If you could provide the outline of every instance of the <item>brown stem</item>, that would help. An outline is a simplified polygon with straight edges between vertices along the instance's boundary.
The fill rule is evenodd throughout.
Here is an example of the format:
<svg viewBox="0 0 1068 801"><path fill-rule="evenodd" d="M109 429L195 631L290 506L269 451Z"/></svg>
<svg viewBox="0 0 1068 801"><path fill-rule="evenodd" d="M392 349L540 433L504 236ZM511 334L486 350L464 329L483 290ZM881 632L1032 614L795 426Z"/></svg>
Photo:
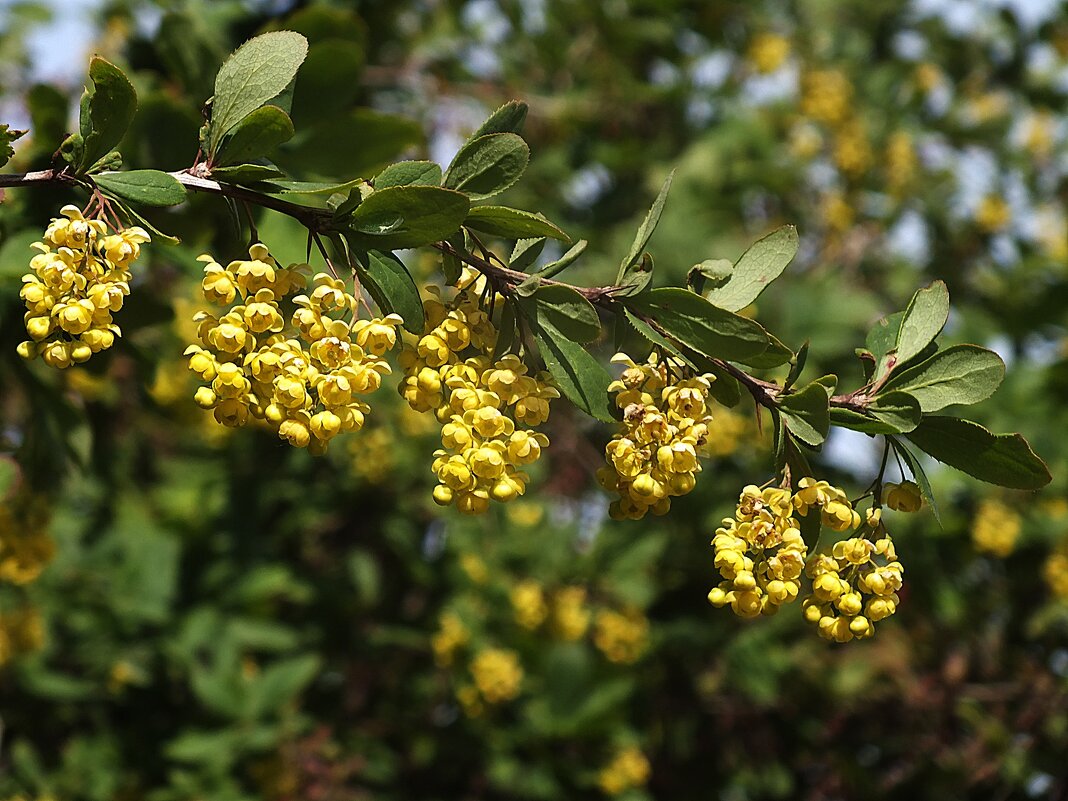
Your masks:
<svg viewBox="0 0 1068 801"><path fill-rule="evenodd" d="M331 219L330 211L305 207L246 188L213 180L201 174L203 167L199 165L187 170L168 173L189 190L218 195L253 204L285 214L299 221L315 234L325 229ZM477 269L499 287L507 291L528 280L532 276L457 249L445 240L430 244L433 248ZM760 406L774 408L782 389L779 385L754 377L726 360L712 359L714 364L740 382ZM52 183L78 183L78 178L64 171L44 170L14 174L0 174L0 188ZM616 296L623 288L618 286L580 287L550 278L541 278L542 284L564 286L574 290L593 304L614 313L619 312ZM871 398L862 389L853 393L832 396L830 406L861 412L866 410Z"/></svg>

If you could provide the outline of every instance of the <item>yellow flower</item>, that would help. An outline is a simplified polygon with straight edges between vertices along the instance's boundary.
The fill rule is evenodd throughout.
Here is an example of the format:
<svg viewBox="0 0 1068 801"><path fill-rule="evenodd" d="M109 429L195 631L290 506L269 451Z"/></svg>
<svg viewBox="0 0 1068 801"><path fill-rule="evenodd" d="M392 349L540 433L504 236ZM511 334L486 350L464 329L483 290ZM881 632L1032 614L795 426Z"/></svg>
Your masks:
<svg viewBox="0 0 1068 801"><path fill-rule="evenodd" d="M883 486L883 503L891 509L908 513L913 513L919 511L923 504L923 499L918 486L913 481L904 481L900 483L888 483Z"/></svg>
<svg viewBox="0 0 1068 801"><path fill-rule="evenodd" d="M593 639L596 646L610 662L621 664L630 664L636 662L645 651L648 643L649 622L640 611L632 609L621 613L610 610L602 610L596 615Z"/></svg>
<svg viewBox="0 0 1068 801"><path fill-rule="evenodd" d="M845 119L852 101L853 88L847 76L838 69L808 71L802 78L802 87L801 110L804 115L814 120L831 125L837 125Z"/></svg>
<svg viewBox="0 0 1068 801"><path fill-rule="evenodd" d="M779 34L765 32L757 35L750 43L747 54L748 59L754 66L759 73L768 74L776 71L784 64L790 53L791 47L789 39Z"/></svg>
<svg viewBox="0 0 1068 801"><path fill-rule="evenodd" d="M1059 599L1068 599L1068 540L1063 540L1059 546L1049 555L1043 568L1043 574L1052 594Z"/></svg>
<svg viewBox="0 0 1068 801"><path fill-rule="evenodd" d="M538 628L546 618L548 614L548 608L541 585L536 581L527 579L517 584L510 592L510 600L516 622L524 628L532 630Z"/></svg>
<svg viewBox="0 0 1068 801"><path fill-rule="evenodd" d="M587 591L584 587L567 587L558 591L553 600L553 626L555 631L563 640L570 641L578 640L585 634L589 624L591 615L585 604Z"/></svg>
<svg viewBox="0 0 1068 801"><path fill-rule="evenodd" d="M980 229L988 233L994 233L1006 227L1012 221L1011 210L1007 202L998 195L990 194L983 198L975 213L975 220Z"/></svg>
<svg viewBox="0 0 1068 801"><path fill-rule="evenodd" d="M987 553L1000 558L1005 558L1013 552L1022 527L1020 515L996 499L984 499L979 505L972 522L971 532L973 544L978 551Z"/></svg>
<svg viewBox="0 0 1068 801"><path fill-rule="evenodd" d="M834 161L841 171L852 178L860 178L871 166L873 159L870 143L864 126L860 120L854 119L842 125L835 136L834 151Z"/></svg>
<svg viewBox="0 0 1068 801"><path fill-rule="evenodd" d="M520 692L524 674L516 653L508 649L493 648L480 651L471 662L470 671L479 692L487 703L496 704L514 699Z"/></svg>
<svg viewBox="0 0 1068 801"><path fill-rule="evenodd" d="M618 795L630 789L644 786L648 781L651 771L650 764L641 750L634 746L627 746L617 752L610 762L602 768L598 775L598 784L604 793L611 795Z"/></svg>
<svg viewBox="0 0 1068 801"><path fill-rule="evenodd" d="M440 667L446 667L452 664L455 652L469 641L469 632L457 615L451 612L442 613L439 624L439 631L433 635L431 643L435 658L435 663Z"/></svg>
<svg viewBox="0 0 1068 801"><path fill-rule="evenodd" d="M466 553L461 556L460 561L461 568L470 581L476 584L485 584L489 577L489 572L485 562L476 554L470 553Z"/></svg>

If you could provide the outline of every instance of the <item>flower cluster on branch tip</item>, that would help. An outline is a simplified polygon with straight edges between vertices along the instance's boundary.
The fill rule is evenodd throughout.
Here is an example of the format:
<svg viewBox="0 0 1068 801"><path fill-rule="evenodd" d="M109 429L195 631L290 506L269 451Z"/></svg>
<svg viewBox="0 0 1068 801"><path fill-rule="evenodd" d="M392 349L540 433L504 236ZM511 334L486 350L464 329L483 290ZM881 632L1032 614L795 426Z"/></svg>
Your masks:
<svg viewBox="0 0 1068 801"><path fill-rule="evenodd" d="M344 282L325 273L315 274L308 294L296 294L305 287L308 264L279 265L259 242L250 248L249 259L232 261L224 267L207 254L199 259L205 263L202 287L206 300L227 310L220 316L202 310L195 316L200 342L186 349L190 368L205 383L194 396L199 407L212 410L218 423L234 427L246 424L250 417L264 421L293 446L306 447L314 453L323 453L338 433L361 430L370 407L358 397L376 391L391 368L382 356L397 343L396 327L403 321L396 315L358 319L359 300L347 290Z"/></svg>
<svg viewBox="0 0 1068 801"><path fill-rule="evenodd" d="M110 348L121 332L112 315L120 310L130 290L130 267L140 254L140 245L150 240L148 233L138 226L112 232L103 219L86 219L76 205L66 205L61 210L61 216L52 220L40 241L32 246L39 251L30 261L31 272L24 276L20 295L26 305L25 324L30 339L18 345L18 354L28 360L40 357L51 367L64 368L87 361L94 353Z"/></svg>
<svg viewBox="0 0 1068 801"><path fill-rule="evenodd" d="M531 373L519 356L508 354L494 358L499 332L480 300L487 291L486 278L465 267L453 297L446 300L435 286L427 289L431 296L423 302L426 330L418 340L405 346L400 358L405 374L398 391L416 412L433 412L441 424L442 449L435 452L432 468L439 482L432 495L439 505L454 505L462 514L477 514L487 511L491 500L508 502L525 493L529 477L521 468L538 461L549 438L533 429L548 419L551 401L560 395L546 372Z"/></svg>

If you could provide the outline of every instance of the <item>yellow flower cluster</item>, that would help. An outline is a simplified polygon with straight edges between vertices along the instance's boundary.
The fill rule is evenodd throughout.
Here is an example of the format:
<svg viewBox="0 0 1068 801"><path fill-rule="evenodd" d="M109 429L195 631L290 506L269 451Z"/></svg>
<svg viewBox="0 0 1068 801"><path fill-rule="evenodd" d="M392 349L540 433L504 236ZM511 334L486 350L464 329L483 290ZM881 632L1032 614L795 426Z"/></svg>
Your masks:
<svg viewBox="0 0 1068 801"><path fill-rule="evenodd" d="M526 629L531 630L537 629L546 619L549 611L544 592L540 584L533 580L525 580L518 583L510 592L510 600L515 620L517 624Z"/></svg>
<svg viewBox="0 0 1068 801"><path fill-rule="evenodd" d="M984 197L975 211L975 221L979 228L988 233L995 233L1006 227L1012 221L1012 214L1011 209L1007 202L999 195L989 194Z"/></svg>
<svg viewBox="0 0 1068 801"><path fill-rule="evenodd" d="M30 260L31 273L24 276L20 295L26 305L25 326L30 339L18 345L18 354L29 361L40 356L50 367L63 368L87 361L92 354L110 348L121 331L112 319L129 293L130 267L140 254L140 245L149 241L149 235L142 228L134 227L111 233L103 220L86 220L76 206L68 205L61 209L61 217L52 220L44 234L43 241L34 243L33 248L40 252Z"/></svg>
<svg viewBox="0 0 1068 801"><path fill-rule="evenodd" d="M552 624L556 634L566 641L575 641L583 637L587 630L590 622L591 614L586 605L587 590L583 587L575 586L561 589L554 596L552 607Z"/></svg>
<svg viewBox="0 0 1068 801"><path fill-rule="evenodd" d="M809 71L803 76L802 83L801 111L805 116L817 121L832 125L842 122L849 112L853 93L853 88L847 76L839 70L829 69Z"/></svg>
<svg viewBox="0 0 1068 801"><path fill-rule="evenodd" d="M311 293L292 296L293 312L287 327L281 304L304 286L303 265L280 266L259 242L250 248L250 259L233 261L224 267L207 254L198 259L205 263L202 290L207 301L228 308L220 317L204 311L195 315L200 343L188 347L189 367L206 385L197 390L194 401L203 408L213 410L216 421L231 428L247 424L249 416L266 421L290 444L321 455L336 434L360 430L371 407L357 398L379 389L383 375L392 372L383 355L395 345L401 317L392 314L382 318L356 320L358 302L341 281L322 272L314 277Z"/></svg>
<svg viewBox="0 0 1068 801"><path fill-rule="evenodd" d="M900 129L889 136L886 145L884 168L887 181L892 191L898 193L910 183L915 174L917 166L917 159L916 148L910 133Z"/></svg>
<svg viewBox="0 0 1068 801"><path fill-rule="evenodd" d="M779 34L765 32L754 37L749 46L747 53L747 58L759 73L768 74L776 71L783 65L789 56L791 48L790 40Z"/></svg>
<svg viewBox="0 0 1068 801"><path fill-rule="evenodd" d="M648 781L651 771L649 762L641 750L634 746L627 746L617 752L610 762L602 768L598 775L598 785L605 794L614 796L619 795L631 789L644 786Z"/></svg>
<svg viewBox="0 0 1068 801"><path fill-rule="evenodd" d="M432 637L431 644L436 664L440 667L449 667L453 662L457 651L469 642L470 634L458 615L452 612L444 612L441 617L439 623L439 630Z"/></svg>
<svg viewBox="0 0 1068 801"><path fill-rule="evenodd" d="M895 613L899 599L897 592L901 587L903 568L899 561L891 538L885 532L882 538L874 542L860 536L836 542L829 554L819 554L810 563L806 572L812 580L812 595L802 603L805 620L818 625L820 637L842 643L857 638L865 638L874 635L874 623ZM873 523L877 525L878 513L873 516Z"/></svg>
<svg viewBox="0 0 1068 801"><path fill-rule="evenodd" d="M514 699L520 692L524 674L516 652L506 649L492 648L480 651L473 659L470 666L470 671L476 687L484 700L492 705Z"/></svg>
<svg viewBox="0 0 1068 801"><path fill-rule="evenodd" d="M831 486L828 482L805 477L798 482L798 488L793 497L792 502L798 513L806 517L812 507L820 507L822 524L838 532L857 528L861 522L859 514L854 510L845 492L840 488Z"/></svg>
<svg viewBox="0 0 1068 801"><path fill-rule="evenodd" d="M1044 578L1052 594L1058 599L1068 599L1068 540L1064 540L1048 557L1043 569Z"/></svg>
<svg viewBox="0 0 1068 801"><path fill-rule="evenodd" d="M919 487L912 481L905 481L900 483L888 483L883 485L882 501L890 509L907 513L914 513L919 511L924 503Z"/></svg>
<svg viewBox="0 0 1068 801"><path fill-rule="evenodd" d="M724 580L707 594L709 601L718 608L729 604L735 613L743 617L775 614L781 606L796 599L800 589L800 580L807 555L807 548L794 515L795 501L788 490L777 488L759 488L750 484L742 491L734 518L725 518L711 543L715 551L715 564Z"/></svg>
<svg viewBox="0 0 1068 801"><path fill-rule="evenodd" d="M637 661L647 648L649 627L648 619L639 611L634 609L621 612L605 609L596 614L593 640L595 645L609 661L618 664L631 664Z"/></svg>
<svg viewBox="0 0 1068 801"><path fill-rule="evenodd" d="M18 585L25 585L35 580L55 555L55 544L47 532L48 514L43 504L31 496L21 493L14 498L0 505L0 581Z"/></svg>
<svg viewBox="0 0 1068 801"><path fill-rule="evenodd" d="M29 653L40 649L44 641L44 626L39 612L31 607L26 607L13 612L0 613L0 668L20 654Z"/></svg>
<svg viewBox="0 0 1068 801"><path fill-rule="evenodd" d="M858 119L852 119L839 127L835 137L833 158L835 163L842 172L853 178L859 178L869 169L873 161L873 156L867 132L862 122Z"/></svg>
<svg viewBox="0 0 1068 801"><path fill-rule="evenodd" d="M612 519L642 519L649 511L661 516L669 510L671 498L688 494L695 486L697 473L701 471L699 457L707 455L708 426L712 419L709 389L713 376L707 375L671 380L669 371L676 366L651 355L646 363L640 365L624 354L617 354L612 361L626 365L621 377L608 386L623 417L621 429L605 447L607 465L598 470L597 477L602 487L621 496L608 507Z"/></svg>
<svg viewBox="0 0 1068 801"><path fill-rule="evenodd" d="M1013 551L1021 531L1021 518L1015 511L996 499L985 499L979 505L972 523L971 534L974 547L979 551L1001 558L1009 556Z"/></svg>
<svg viewBox="0 0 1068 801"><path fill-rule="evenodd" d="M466 271L460 279L461 289L448 304L438 294L424 301L426 332L416 343L405 347L400 358L406 374L400 386L401 395L416 412L434 412L441 425L442 449L435 452L432 468L439 481L432 496L439 505L454 504L462 514L479 514L488 510L491 499L506 503L524 494L529 477L521 468L537 461L548 444L547 436L532 430L548 418L550 401L560 396L545 372L531 375L519 356L506 355L494 361L491 356L497 340L497 329L479 302L486 280Z"/></svg>

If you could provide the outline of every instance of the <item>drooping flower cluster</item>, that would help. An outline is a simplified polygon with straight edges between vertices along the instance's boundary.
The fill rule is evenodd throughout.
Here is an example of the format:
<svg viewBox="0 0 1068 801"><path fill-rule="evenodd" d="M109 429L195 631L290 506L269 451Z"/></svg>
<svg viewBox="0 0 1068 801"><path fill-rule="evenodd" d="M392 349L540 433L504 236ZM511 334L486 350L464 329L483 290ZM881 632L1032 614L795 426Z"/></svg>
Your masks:
<svg viewBox="0 0 1068 801"><path fill-rule="evenodd" d="M524 673L516 653L512 650L499 648L484 649L476 654L471 663L470 670L475 685L482 697L490 704L498 704L514 699L520 692Z"/></svg>
<svg viewBox="0 0 1068 801"><path fill-rule="evenodd" d="M649 511L661 516L669 510L671 498L688 494L696 483L696 474L702 469L698 458L706 455L708 425L711 421L709 390L713 375L704 375L672 380L670 370L677 366L659 360L654 353L645 364L637 364L624 354L617 354L612 361L627 365L620 378L609 385L616 405L622 412L622 428L605 447L607 464L597 472L598 480L605 489L619 494L619 499L610 504L609 513L613 519L642 519Z"/></svg>
<svg viewBox="0 0 1068 801"><path fill-rule="evenodd" d="M649 762L640 749L634 746L628 746L618 751L609 763L602 768L598 774L598 785L605 794L612 796L616 796L634 788L642 787L648 782L651 771Z"/></svg>
<svg viewBox="0 0 1068 801"><path fill-rule="evenodd" d="M55 555L55 545L48 533L48 510L41 501L26 493L20 491L14 498L0 504L0 582L18 585L25 585L35 580Z"/></svg>
<svg viewBox="0 0 1068 801"><path fill-rule="evenodd" d="M605 656L608 661L618 664L632 664L642 656L648 645L649 621L638 609L630 609L620 612L609 609L603 609L596 614L593 639L595 645Z"/></svg>
<svg viewBox="0 0 1068 801"><path fill-rule="evenodd" d="M882 530L883 537L875 541L862 537L849 538L835 543L830 553L819 554L808 564L807 573L812 581L812 595L803 602L804 618L818 626L820 636L841 643L872 636L876 622L892 615L896 612L902 580L903 569L890 536ZM878 532L878 511L868 520Z"/></svg>
<svg viewBox="0 0 1068 801"><path fill-rule="evenodd" d="M777 488L759 488L749 484L741 493L735 517L724 519L712 542L715 553L715 564L724 580L709 592L708 599L713 605L720 607L729 604L735 613L743 617L775 614L781 606L796 599L800 590L800 581L807 555L807 547L801 535L799 523L794 517L795 501L788 490Z"/></svg>
<svg viewBox="0 0 1068 801"><path fill-rule="evenodd" d="M1068 599L1068 540L1063 540L1049 555L1043 567L1043 576L1053 596L1059 599Z"/></svg>
<svg viewBox="0 0 1068 801"><path fill-rule="evenodd" d="M0 584L8 583L19 586L33 582L55 555L55 546L47 530L48 516L46 506L34 496L20 489L13 497L0 502ZM0 610L0 667L19 655L37 650L42 646L44 639L44 625L39 611L31 605L23 605L17 608Z"/></svg>
<svg viewBox="0 0 1068 801"><path fill-rule="evenodd" d="M195 316L201 345L191 345L186 351L190 368L206 385L197 390L194 401L203 408L213 410L216 421L231 428L246 424L250 417L266 421L289 443L320 455L338 433L361 430L370 407L358 398L379 389L383 375L392 372L383 355L395 345L401 318L395 313L382 318L356 319L359 300L347 291L344 282L325 273L315 274L309 294L294 294L304 287L306 265L279 266L262 243L251 246L249 260L234 260L224 267L208 255L199 257L205 264L202 288L206 300L227 309L221 316L202 311ZM283 302L294 307L287 326Z"/></svg>
<svg viewBox="0 0 1068 801"><path fill-rule="evenodd" d="M520 357L511 354L492 359L498 333L488 313L479 304L485 280L465 271L458 284L463 288L447 303L438 294L424 301L426 333L402 352L401 361L406 373L399 392L415 411L434 412L441 425L442 449L435 452L432 468L439 481L432 494L438 505L454 504L461 513L478 514L487 511L491 499L506 503L525 493L529 476L522 468L538 460L549 439L533 429L548 418L550 401L560 396L546 373L530 374Z"/></svg>
<svg viewBox="0 0 1068 801"><path fill-rule="evenodd" d="M1022 522L1019 514L998 499L985 499L979 504L972 522L971 532L973 544L977 550L1000 558L1008 557L1014 550L1022 529Z"/></svg>
<svg viewBox="0 0 1068 801"><path fill-rule="evenodd" d="M25 326L30 339L18 345L18 354L29 361L40 356L49 367L64 368L87 361L92 354L110 348L121 332L113 320L130 291L130 267L140 254L140 245L150 241L149 234L138 226L111 233L102 220L86 220L77 206L67 205L61 209L62 216L51 221L42 240L32 246L39 252L30 261L31 272L24 276L20 295L26 305Z"/></svg>

